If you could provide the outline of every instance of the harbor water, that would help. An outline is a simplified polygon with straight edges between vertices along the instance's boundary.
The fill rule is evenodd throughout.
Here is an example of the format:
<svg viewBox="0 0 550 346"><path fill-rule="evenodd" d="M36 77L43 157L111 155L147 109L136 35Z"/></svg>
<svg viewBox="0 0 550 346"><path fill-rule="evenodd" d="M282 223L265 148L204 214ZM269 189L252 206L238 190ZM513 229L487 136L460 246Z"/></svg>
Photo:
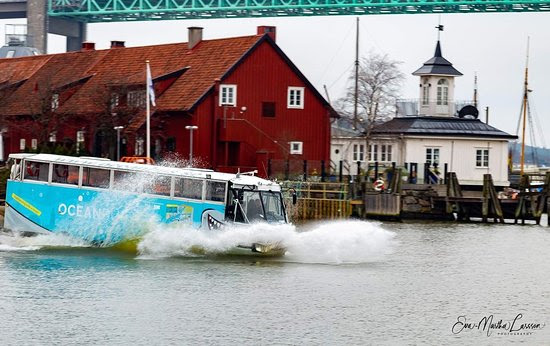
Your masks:
<svg viewBox="0 0 550 346"><path fill-rule="evenodd" d="M201 344L238 345L246 344L275 345L414 345L419 344L502 345L507 344L550 345L550 228L532 225L526 226L437 223L381 223L358 221L334 221L293 226L269 227L258 226L254 229L224 231L214 234L179 228L154 229L138 244L139 254L111 248L95 248L68 238L39 236L34 238L0 237L0 345L170 345ZM279 258L255 258L226 256L224 251L253 234L275 239L285 245L288 254ZM198 243L201 252L190 250Z"/></svg>

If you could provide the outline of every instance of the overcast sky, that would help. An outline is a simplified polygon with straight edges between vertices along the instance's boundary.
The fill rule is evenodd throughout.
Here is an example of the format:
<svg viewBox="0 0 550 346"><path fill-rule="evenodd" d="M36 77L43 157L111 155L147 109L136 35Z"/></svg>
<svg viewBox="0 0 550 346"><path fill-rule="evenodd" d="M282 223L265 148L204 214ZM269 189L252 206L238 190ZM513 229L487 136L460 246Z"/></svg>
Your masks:
<svg viewBox="0 0 550 346"><path fill-rule="evenodd" d="M474 72L477 72L481 119L485 119L484 106L490 106L490 124L515 135L521 105L526 54L527 37L530 36L530 57L529 66L532 114L538 118L541 125L537 127L537 144L550 146L550 134L544 141L539 134L550 127L550 13L503 13L499 14L445 14L440 17L445 29L441 36L443 54L464 76L457 78L455 96L456 100L471 100L473 96ZM203 38L208 39L255 34L257 25L273 25L277 27L277 42L282 49L324 96L323 84L327 84L331 101L343 96L353 66L355 46L355 16L335 16L331 17L273 18L255 19L222 19L96 24L88 25L88 40L95 42L98 49L109 48L109 40L125 40L127 46L134 46L187 41L187 26L200 26L204 28ZM418 98L418 78L410 74L433 56L437 35L435 27L438 23L438 15L377 15L360 17L360 51L363 56L372 51L389 55L392 59L402 61L401 69L407 76L401 92L402 98ZM64 37L49 34L49 53L62 52L65 47ZM4 44L4 24L18 21L0 21L0 44Z"/></svg>

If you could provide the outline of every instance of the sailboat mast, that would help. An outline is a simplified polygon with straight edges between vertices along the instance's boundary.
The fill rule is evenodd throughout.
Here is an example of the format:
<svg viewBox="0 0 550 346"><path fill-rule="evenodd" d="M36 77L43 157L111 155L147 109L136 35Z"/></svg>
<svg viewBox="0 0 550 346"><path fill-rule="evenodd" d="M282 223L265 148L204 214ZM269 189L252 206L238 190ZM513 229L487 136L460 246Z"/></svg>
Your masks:
<svg viewBox="0 0 550 346"><path fill-rule="evenodd" d="M357 17L356 20L356 45L355 68L355 79L354 102L354 109L353 128L357 130L358 114L358 85L359 63L359 17Z"/></svg>
<svg viewBox="0 0 550 346"><path fill-rule="evenodd" d="M524 86L523 105L523 110L522 133L521 155L520 162L520 173L523 177L524 172L525 154L525 140L526 124L527 112L528 94L529 90L528 89L528 73L529 51L529 38L528 36L527 47L526 61L525 74Z"/></svg>

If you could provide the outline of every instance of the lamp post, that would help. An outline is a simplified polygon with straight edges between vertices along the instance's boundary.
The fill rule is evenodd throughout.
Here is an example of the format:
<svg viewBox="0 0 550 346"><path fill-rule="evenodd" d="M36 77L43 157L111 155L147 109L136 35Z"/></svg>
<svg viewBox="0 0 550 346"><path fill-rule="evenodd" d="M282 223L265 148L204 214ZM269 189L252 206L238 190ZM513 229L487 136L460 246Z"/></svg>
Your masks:
<svg viewBox="0 0 550 346"><path fill-rule="evenodd" d="M117 131L117 161L121 160L120 159L120 131L125 128L122 126L115 126L113 129Z"/></svg>
<svg viewBox="0 0 550 346"><path fill-rule="evenodd" d="M192 165L193 157L193 131L199 128L197 127L199 126L185 126L185 130L186 129L190 131L190 140L189 159L189 164Z"/></svg>

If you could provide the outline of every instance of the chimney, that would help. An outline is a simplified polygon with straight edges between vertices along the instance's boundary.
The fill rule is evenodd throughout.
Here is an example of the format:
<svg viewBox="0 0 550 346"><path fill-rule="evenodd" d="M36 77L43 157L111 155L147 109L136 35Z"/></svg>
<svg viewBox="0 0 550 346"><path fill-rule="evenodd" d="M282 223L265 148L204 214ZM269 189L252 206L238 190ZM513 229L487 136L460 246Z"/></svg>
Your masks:
<svg viewBox="0 0 550 346"><path fill-rule="evenodd" d="M93 42L83 42L82 45L81 51L94 51L95 49L95 43Z"/></svg>
<svg viewBox="0 0 550 346"><path fill-rule="evenodd" d="M196 45L202 41L202 34L203 28L201 27L188 27L188 47L189 49L193 49Z"/></svg>
<svg viewBox="0 0 550 346"><path fill-rule="evenodd" d="M268 34L274 42L275 40L276 42L276 27L274 26L258 26L257 29L257 35L261 35Z"/></svg>
<svg viewBox="0 0 550 346"><path fill-rule="evenodd" d="M124 48L125 46L125 41L119 41L113 40L115 41L111 41L111 48L110 46L111 50L113 48Z"/></svg>

